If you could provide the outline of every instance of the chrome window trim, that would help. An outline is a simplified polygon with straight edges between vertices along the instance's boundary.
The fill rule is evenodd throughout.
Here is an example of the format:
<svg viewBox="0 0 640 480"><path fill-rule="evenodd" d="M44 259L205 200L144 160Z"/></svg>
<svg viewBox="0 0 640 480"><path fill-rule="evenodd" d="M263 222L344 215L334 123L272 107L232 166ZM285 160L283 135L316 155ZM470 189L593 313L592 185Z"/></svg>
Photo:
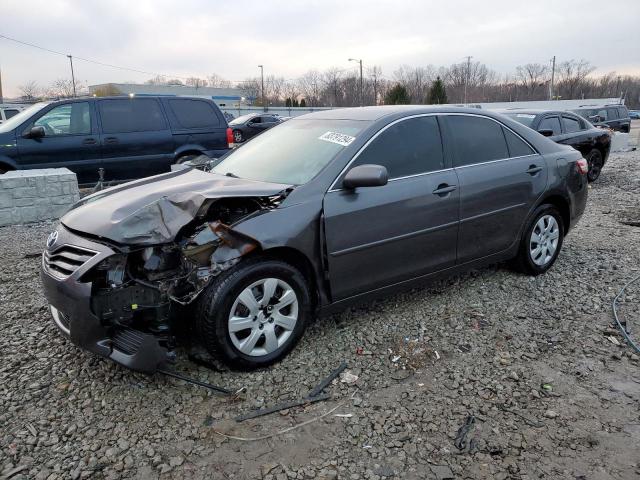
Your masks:
<svg viewBox="0 0 640 480"><path fill-rule="evenodd" d="M345 190L340 188L334 188L337 182L352 164L360 155L376 138L393 125L409 119L439 115L439 113L426 113L422 114L416 114L400 118L386 125L372 136L356 153L336 177L329 188L328 193L334 191ZM416 175L423 175L427 173L434 173L432 172L424 172L419 174L413 174ZM402 178L397 176L396 178L388 180L390 181ZM444 151L443 153L443 160L444 158Z"/></svg>
<svg viewBox="0 0 640 480"><path fill-rule="evenodd" d="M478 165L482 165L514 159L530 157L531 156L539 156L540 154L527 140L508 126L489 116L471 113L443 112L434 112L432 113L416 114L400 118L386 125L369 139L356 153L344 168L340 172L334 180L326 193L341 191L346 189L340 188L334 188L337 182L351 165L370 144L381 134L390 127L400 122L410 119L431 116L468 116L484 118L493 121L503 128L507 129L523 141L527 145L531 148L534 153L522 156L510 157L465 165L457 167L453 166L450 168L427 172L389 179L389 182L409 178L427 175L456 169L457 168L465 168ZM439 128L441 135L443 130Z"/></svg>

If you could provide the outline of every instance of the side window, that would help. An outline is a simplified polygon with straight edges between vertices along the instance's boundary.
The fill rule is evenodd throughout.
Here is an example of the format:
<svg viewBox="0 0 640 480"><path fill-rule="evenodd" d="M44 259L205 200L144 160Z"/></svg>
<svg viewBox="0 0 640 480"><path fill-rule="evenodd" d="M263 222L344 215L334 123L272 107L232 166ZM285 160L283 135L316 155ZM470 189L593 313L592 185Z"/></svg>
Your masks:
<svg viewBox="0 0 640 480"><path fill-rule="evenodd" d="M118 99L100 100L99 106L102 123L103 132L107 134L150 131L154 131L166 129L166 123L158 101L150 98L144 99L135 98L131 99Z"/></svg>
<svg viewBox="0 0 640 480"><path fill-rule="evenodd" d="M509 151L509 157L517 157L530 155L534 155L536 152L525 142L519 137L511 131L505 128L503 128Z"/></svg>
<svg viewBox="0 0 640 480"><path fill-rule="evenodd" d="M255 124L262 123L262 118L259 116L258 116L251 118L250 121L251 122Z"/></svg>
<svg viewBox="0 0 640 480"><path fill-rule="evenodd" d="M611 108L611 107L606 109L607 111L608 120L616 120L620 118L617 108Z"/></svg>
<svg viewBox="0 0 640 480"><path fill-rule="evenodd" d="M494 121L484 117L463 115L449 115L447 119L457 154L456 167L490 161L509 158L509 153L501 125Z"/></svg>
<svg viewBox="0 0 640 480"><path fill-rule="evenodd" d="M76 103L65 104L55 107L43 115L34 122L34 126L43 126L46 136L72 135L86 135L91 133L90 107L88 102L80 102Z"/></svg>
<svg viewBox="0 0 640 480"><path fill-rule="evenodd" d="M5 109L4 112L5 117L7 120L19 113L19 110L15 109Z"/></svg>
<svg viewBox="0 0 640 480"><path fill-rule="evenodd" d="M385 130L369 144L352 165L373 164L381 165L387 168L390 179L444 169L444 160L439 127L435 116L427 116L403 120L391 126Z"/></svg>
<svg viewBox="0 0 640 480"><path fill-rule="evenodd" d="M554 135L561 135L561 126L559 118L556 115L551 117L547 117L542 120L537 130L552 130Z"/></svg>
<svg viewBox="0 0 640 480"><path fill-rule="evenodd" d="M184 128L200 128L215 127L219 126L219 119L212 105L205 101L186 99L170 99L168 103L176 118L180 126Z"/></svg>
<svg viewBox="0 0 640 480"><path fill-rule="evenodd" d="M619 114L619 118L628 118L629 116L629 114L627 108L623 106L624 107L617 107L618 112ZM9 118L8 116L7 118Z"/></svg>
<svg viewBox="0 0 640 480"><path fill-rule="evenodd" d="M600 116L602 121L606 121L610 120L607 109L600 109L594 114Z"/></svg>
<svg viewBox="0 0 640 480"><path fill-rule="evenodd" d="M562 118L563 126L564 124L565 133L573 133L582 130L581 125L581 124L577 118L570 117L566 116L563 116Z"/></svg>

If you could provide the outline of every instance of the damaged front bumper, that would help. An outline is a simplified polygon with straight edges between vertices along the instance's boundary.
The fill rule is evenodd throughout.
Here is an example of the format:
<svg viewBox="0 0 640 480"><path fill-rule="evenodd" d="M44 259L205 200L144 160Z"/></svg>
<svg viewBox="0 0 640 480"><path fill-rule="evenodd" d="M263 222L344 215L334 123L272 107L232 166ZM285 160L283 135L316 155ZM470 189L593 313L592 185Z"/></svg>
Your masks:
<svg viewBox="0 0 640 480"><path fill-rule="evenodd" d="M126 327L104 324L93 312L91 306L92 283L85 280L88 272L100 263L117 252L105 245L77 235L60 225L50 238L42 259L41 276L45 297L49 303L54 323L73 343L93 353L110 359L126 367L139 371L151 373L173 359L173 354L154 335Z"/></svg>

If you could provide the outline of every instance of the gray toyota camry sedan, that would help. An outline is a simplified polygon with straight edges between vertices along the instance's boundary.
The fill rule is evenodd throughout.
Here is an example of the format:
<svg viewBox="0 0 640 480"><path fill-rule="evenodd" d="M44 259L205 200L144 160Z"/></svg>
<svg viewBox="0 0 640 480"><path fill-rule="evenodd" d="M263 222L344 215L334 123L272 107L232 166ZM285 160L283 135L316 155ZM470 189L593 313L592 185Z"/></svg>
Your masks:
<svg viewBox="0 0 640 480"><path fill-rule="evenodd" d="M76 345L133 369L151 373L173 359L177 330L189 330L212 353L238 369L264 366L283 358L297 344L314 315L480 265L509 260L530 275L542 274L553 265L561 250L563 239L584 212L587 194L587 163L575 149L557 144L509 118L482 110L416 106L387 106L324 111L298 117L271 129L222 159L208 171L186 169L128 183L85 197L66 214L48 240L42 259L42 281L55 324Z"/></svg>

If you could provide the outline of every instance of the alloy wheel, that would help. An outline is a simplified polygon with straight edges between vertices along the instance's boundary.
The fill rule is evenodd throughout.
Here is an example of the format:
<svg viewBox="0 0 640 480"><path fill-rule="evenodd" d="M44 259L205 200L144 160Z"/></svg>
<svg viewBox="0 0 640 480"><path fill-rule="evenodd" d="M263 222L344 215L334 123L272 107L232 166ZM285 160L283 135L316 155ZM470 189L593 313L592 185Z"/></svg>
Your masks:
<svg viewBox="0 0 640 480"><path fill-rule="evenodd" d="M246 355L255 357L269 354L283 346L291 336L298 320L299 303L296 293L288 283L280 279L274 278L265 278L251 284L240 293L234 302L228 318L228 330L233 345L241 352Z"/></svg>
<svg viewBox="0 0 640 480"><path fill-rule="evenodd" d="M237 130L233 132L234 142L237 143L241 143L242 141L242 133L239 131Z"/></svg>
<svg viewBox="0 0 640 480"><path fill-rule="evenodd" d="M558 223L554 216L546 214L540 217L532 230L529 242L529 254L532 261L538 266L543 267L552 261L557 250L560 236L560 228Z"/></svg>

